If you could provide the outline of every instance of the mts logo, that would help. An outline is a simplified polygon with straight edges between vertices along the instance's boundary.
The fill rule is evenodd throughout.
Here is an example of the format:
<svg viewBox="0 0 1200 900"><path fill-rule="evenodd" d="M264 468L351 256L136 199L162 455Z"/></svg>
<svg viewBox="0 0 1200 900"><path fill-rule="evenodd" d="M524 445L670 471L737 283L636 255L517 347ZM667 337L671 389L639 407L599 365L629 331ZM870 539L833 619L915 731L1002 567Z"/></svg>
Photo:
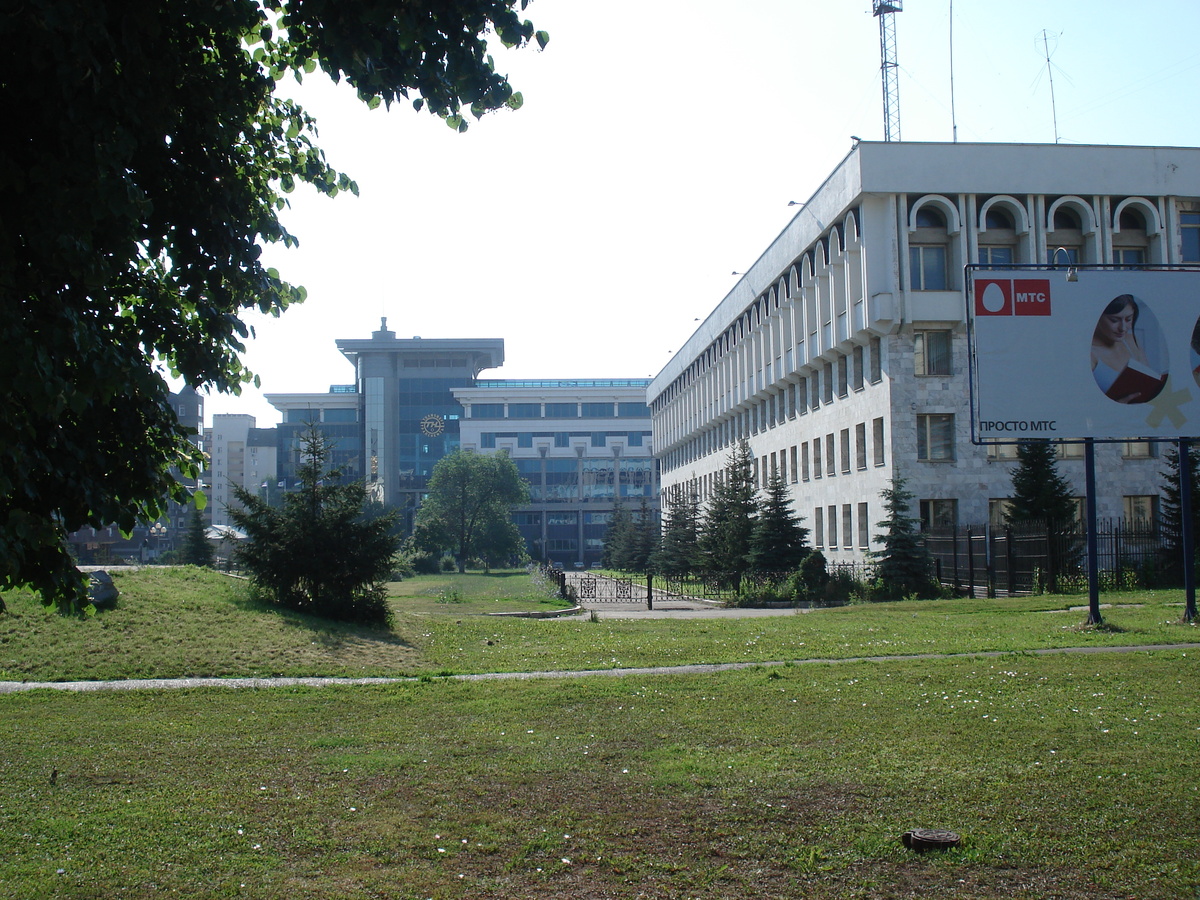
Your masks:
<svg viewBox="0 0 1200 900"><path fill-rule="evenodd" d="M1049 279L981 279L975 280L975 316L1050 316L1052 311Z"/></svg>

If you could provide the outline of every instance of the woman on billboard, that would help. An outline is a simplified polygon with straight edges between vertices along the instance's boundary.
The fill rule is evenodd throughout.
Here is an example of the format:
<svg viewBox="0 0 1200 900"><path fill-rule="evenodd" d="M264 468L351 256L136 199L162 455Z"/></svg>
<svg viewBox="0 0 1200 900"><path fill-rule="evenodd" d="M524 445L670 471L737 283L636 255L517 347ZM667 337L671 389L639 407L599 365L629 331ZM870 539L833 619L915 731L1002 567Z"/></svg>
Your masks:
<svg viewBox="0 0 1200 900"><path fill-rule="evenodd" d="M1095 382L1109 398L1121 403L1146 403L1161 393L1167 379L1166 366L1159 364L1160 353L1155 352L1162 342L1152 315L1141 309L1137 300L1130 294L1122 294L1113 299L1104 309L1095 326L1091 346L1091 366ZM1139 316L1148 319L1139 326Z"/></svg>

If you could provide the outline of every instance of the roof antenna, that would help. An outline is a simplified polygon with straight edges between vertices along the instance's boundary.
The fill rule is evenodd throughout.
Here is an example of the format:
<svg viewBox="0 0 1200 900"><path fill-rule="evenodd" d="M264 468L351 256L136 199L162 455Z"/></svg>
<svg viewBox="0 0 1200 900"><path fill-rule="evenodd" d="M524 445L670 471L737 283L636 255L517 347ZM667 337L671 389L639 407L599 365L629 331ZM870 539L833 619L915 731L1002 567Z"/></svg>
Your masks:
<svg viewBox="0 0 1200 900"><path fill-rule="evenodd" d="M1059 144L1059 134L1057 124L1057 119L1055 95L1053 80L1052 67L1050 60L1051 54L1048 45L1048 33L1044 28L1041 35L1050 88L1052 107L1052 115L1055 139L1055 143Z"/></svg>

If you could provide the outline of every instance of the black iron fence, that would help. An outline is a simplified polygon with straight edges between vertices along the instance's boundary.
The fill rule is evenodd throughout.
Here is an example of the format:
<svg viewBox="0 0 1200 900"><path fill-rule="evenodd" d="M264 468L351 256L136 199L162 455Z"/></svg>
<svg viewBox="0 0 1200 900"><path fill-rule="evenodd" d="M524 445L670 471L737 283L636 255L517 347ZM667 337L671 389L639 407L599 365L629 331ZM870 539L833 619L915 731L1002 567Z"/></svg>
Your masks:
<svg viewBox="0 0 1200 900"><path fill-rule="evenodd" d="M937 580L956 591L977 596L1008 595L1086 589L1086 532L1082 525L1061 530L1040 522L1009 526L965 526L952 531L925 534L925 542L933 561ZM1097 524L1097 562L1104 588L1159 587L1170 586L1181 578L1182 562L1172 558L1179 541L1163 523L1150 519L1101 519Z"/></svg>

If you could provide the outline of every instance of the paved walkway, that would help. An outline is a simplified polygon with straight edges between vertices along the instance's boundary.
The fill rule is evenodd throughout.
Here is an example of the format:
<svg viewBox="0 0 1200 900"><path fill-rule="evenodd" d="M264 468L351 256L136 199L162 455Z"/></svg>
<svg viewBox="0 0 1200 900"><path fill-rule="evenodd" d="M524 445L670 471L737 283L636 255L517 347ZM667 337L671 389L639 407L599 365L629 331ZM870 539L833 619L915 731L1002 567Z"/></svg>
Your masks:
<svg viewBox="0 0 1200 900"><path fill-rule="evenodd" d="M989 651L953 654L929 654L836 658L816 658L796 660L585 670L466 674L437 677L452 680L471 681L494 680L522 680L603 676L616 677L679 674L703 674L763 667L818 664L827 665L866 662L886 663L938 659L984 659L1010 656L1014 654L1042 656L1076 654L1085 655L1158 651L1200 651L1200 643L1107 647L1074 647L1019 651ZM316 677L280 678L214 678L134 679L115 681L35 682L0 682L0 695L42 689L77 692L127 690L166 690L222 687L240 689L303 686L318 687L352 685L380 685L417 682L417 677L375 678L331 678Z"/></svg>

